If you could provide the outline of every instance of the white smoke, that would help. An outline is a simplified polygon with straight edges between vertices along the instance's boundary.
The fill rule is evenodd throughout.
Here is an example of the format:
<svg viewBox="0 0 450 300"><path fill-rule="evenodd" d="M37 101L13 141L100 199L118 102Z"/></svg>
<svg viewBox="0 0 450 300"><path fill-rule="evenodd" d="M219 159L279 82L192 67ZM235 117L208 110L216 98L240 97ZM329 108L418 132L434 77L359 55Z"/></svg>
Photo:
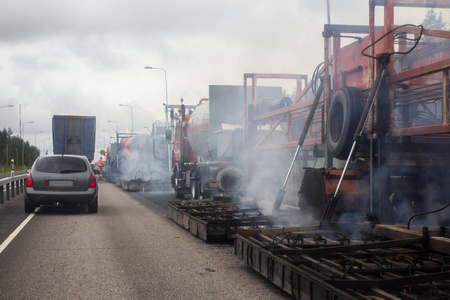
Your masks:
<svg viewBox="0 0 450 300"><path fill-rule="evenodd" d="M121 171L121 180L129 181L130 180L138 180L154 182L170 182L167 157L167 144L161 141L161 138L152 139L151 135L135 135L125 144L124 148L121 152L122 158L119 166Z"/></svg>

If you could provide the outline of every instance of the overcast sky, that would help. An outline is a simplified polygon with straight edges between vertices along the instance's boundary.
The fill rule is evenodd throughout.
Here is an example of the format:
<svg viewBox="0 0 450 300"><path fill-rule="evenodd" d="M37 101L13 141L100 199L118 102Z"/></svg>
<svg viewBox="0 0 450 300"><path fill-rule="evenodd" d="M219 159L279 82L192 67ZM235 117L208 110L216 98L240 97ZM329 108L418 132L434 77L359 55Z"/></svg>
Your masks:
<svg viewBox="0 0 450 300"><path fill-rule="evenodd" d="M0 0L0 106L13 104L15 108L2 108L0 112L0 128L11 127L15 135L19 135L19 103L22 107L22 122L35 122L25 125L25 137L32 145L37 135L37 146L42 149L44 138L51 138L51 119L54 114L93 115L97 117L97 143L99 148L108 142L109 134L114 134L115 125L107 120L116 120L121 132L131 128L131 110L127 107L118 107L120 103L133 106L135 132L146 132L145 128L157 120L164 121L165 84L163 70L145 70L144 66L164 68L167 73L169 104L178 104L180 98L184 98L186 104L197 104L200 98L208 97L208 85L243 85L243 73L255 73L259 72L312 74L316 65L323 61L323 26L327 21L326 0L221 0L151 0L145 1L139 0ZM368 0L331 0L331 23L368 25ZM423 21L424 13L418 20Z"/></svg>

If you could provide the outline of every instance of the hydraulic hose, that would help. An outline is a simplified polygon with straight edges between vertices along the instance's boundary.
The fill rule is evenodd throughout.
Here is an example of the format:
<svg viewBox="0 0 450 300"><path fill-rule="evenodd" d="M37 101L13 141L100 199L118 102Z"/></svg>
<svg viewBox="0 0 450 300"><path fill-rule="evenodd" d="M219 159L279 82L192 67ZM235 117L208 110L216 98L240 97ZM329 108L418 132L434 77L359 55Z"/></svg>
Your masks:
<svg viewBox="0 0 450 300"><path fill-rule="evenodd" d="M417 217L418 216L434 213L441 211L445 209L450 206L450 201L448 204L438 209L431 211L421 212L414 215L409 218L407 225L407 229L409 230L410 228L410 224L413 218Z"/></svg>

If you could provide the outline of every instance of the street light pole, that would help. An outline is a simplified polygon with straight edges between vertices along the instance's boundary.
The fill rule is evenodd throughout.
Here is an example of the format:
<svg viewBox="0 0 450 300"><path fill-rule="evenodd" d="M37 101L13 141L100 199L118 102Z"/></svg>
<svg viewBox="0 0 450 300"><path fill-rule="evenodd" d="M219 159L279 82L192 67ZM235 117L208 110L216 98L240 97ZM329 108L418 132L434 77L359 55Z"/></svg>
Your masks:
<svg viewBox="0 0 450 300"><path fill-rule="evenodd" d="M133 118L133 109L131 105L119 104L119 106L123 106L128 107L131 109L131 123L132 127L131 129L131 133L134 133L134 129Z"/></svg>
<svg viewBox="0 0 450 300"><path fill-rule="evenodd" d="M45 141L48 139L49 140L51 139L48 137L46 138L44 138L44 155L46 155L45 149L46 149L45 145Z"/></svg>
<svg viewBox="0 0 450 300"><path fill-rule="evenodd" d="M162 68L147 66L143 68L148 69L161 70L164 72L165 84L166 100L165 107L165 111L166 127L166 131L168 128L168 96L167 79L166 70Z"/></svg>
<svg viewBox="0 0 450 300"><path fill-rule="evenodd" d="M2 156L1 154L2 150L1 152L2 148L1 150L2 146L0 142L0 171L3 171L2 164ZM0 111L1 109L2 108L7 108L14 107L14 105L7 105L3 106L0 106Z"/></svg>
<svg viewBox="0 0 450 300"><path fill-rule="evenodd" d="M118 126L117 121L111 120L106 121L109 122L117 124L116 125L116 135L118 132Z"/></svg>
<svg viewBox="0 0 450 300"><path fill-rule="evenodd" d="M37 133L41 133L44 131L36 131L35 134L35 158L36 160L37 152L36 151L37 147L37 143L36 140L37 142L36 137Z"/></svg>
<svg viewBox="0 0 450 300"><path fill-rule="evenodd" d="M22 163L23 169L25 169L24 156L24 144L25 134L24 129L26 124L31 124L34 122L32 121L30 122L24 122L23 125L22 131L23 135L22 144Z"/></svg>
<svg viewBox="0 0 450 300"><path fill-rule="evenodd" d="M2 108L7 108L14 107L14 105L6 105L4 106L0 106L0 110Z"/></svg>
<svg viewBox="0 0 450 300"><path fill-rule="evenodd" d="M105 150L106 146L106 139L104 137L100 137L103 139L103 147ZM101 144L100 147L101 149Z"/></svg>
<svg viewBox="0 0 450 300"><path fill-rule="evenodd" d="M108 132L109 140L108 144L109 143L110 143L111 138L111 134L109 130L101 130L104 132Z"/></svg>
<svg viewBox="0 0 450 300"><path fill-rule="evenodd" d="M166 97L165 110L166 129L166 133L169 129L168 114L168 95L167 78L166 71L164 68L160 68L156 67L147 66L143 68L148 69L161 70L164 72L165 82ZM171 170L171 164L172 166L171 159L171 145L169 141L168 146L168 155L169 173Z"/></svg>

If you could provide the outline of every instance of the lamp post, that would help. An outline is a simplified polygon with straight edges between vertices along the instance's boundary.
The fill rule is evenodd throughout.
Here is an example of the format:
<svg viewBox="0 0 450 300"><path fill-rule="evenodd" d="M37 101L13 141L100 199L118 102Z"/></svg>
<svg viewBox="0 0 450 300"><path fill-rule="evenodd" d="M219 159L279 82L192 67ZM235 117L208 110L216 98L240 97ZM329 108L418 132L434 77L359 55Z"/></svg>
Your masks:
<svg viewBox="0 0 450 300"><path fill-rule="evenodd" d="M146 66L145 69L161 70L164 72L165 82L166 97L165 110L166 129L166 133L169 129L168 114L168 95L167 80L167 76L166 71L164 68L160 68L156 67ZM169 171L171 171L171 145L169 141L168 146L168 157Z"/></svg>
<svg viewBox="0 0 450 300"><path fill-rule="evenodd" d="M109 130L101 130L104 132L108 132L109 139L109 143L111 139L111 134Z"/></svg>
<svg viewBox="0 0 450 300"><path fill-rule="evenodd" d="M102 140L103 138L103 149L107 148L105 147L106 145L106 139L104 137L100 137ZM101 149L101 145L100 143L100 147Z"/></svg>
<svg viewBox="0 0 450 300"><path fill-rule="evenodd" d="M0 110L2 108L7 108L14 107L14 105L6 105L4 106L0 106Z"/></svg>
<svg viewBox="0 0 450 300"><path fill-rule="evenodd" d="M37 133L41 133L44 131L36 131L35 134L35 158L36 160L37 152L36 153L37 146L36 137Z"/></svg>
<svg viewBox="0 0 450 300"><path fill-rule="evenodd" d="M109 122L117 124L116 125L116 135L118 132L118 126L117 121L111 120L106 121Z"/></svg>
<svg viewBox="0 0 450 300"><path fill-rule="evenodd" d="M32 121L30 122L24 122L23 124L22 133L23 131L22 147L22 165L24 170L25 170L24 155L24 140L25 134L24 129L26 124L31 124L34 122Z"/></svg>
<svg viewBox="0 0 450 300"><path fill-rule="evenodd" d="M2 157L1 152L2 152L1 150L2 146L0 142L0 168L1 172L3 170L2 165ZM2 108L7 108L14 107L14 105L7 105L3 106L0 106L0 111L1 109Z"/></svg>
<svg viewBox="0 0 450 300"><path fill-rule="evenodd" d="M131 105L119 104L119 106L123 106L128 107L131 109L131 131L133 134L134 130L133 117L133 109Z"/></svg>
<svg viewBox="0 0 450 300"><path fill-rule="evenodd" d="M166 128L167 131L168 127L168 94L167 83L167 79L166 70L162 68L147 66L143 68L148 69L161 70L164 72L165 84L166 97L165 110Z"/></svg>
<svg viewBox="0 0 450 300"><path fill-rule="evenodd" d="M49 137L45 138L44 139L44 155L46 155L45 148L46 150L45 144L46 139L47 140L51 140L50 139Z"/></svg>

